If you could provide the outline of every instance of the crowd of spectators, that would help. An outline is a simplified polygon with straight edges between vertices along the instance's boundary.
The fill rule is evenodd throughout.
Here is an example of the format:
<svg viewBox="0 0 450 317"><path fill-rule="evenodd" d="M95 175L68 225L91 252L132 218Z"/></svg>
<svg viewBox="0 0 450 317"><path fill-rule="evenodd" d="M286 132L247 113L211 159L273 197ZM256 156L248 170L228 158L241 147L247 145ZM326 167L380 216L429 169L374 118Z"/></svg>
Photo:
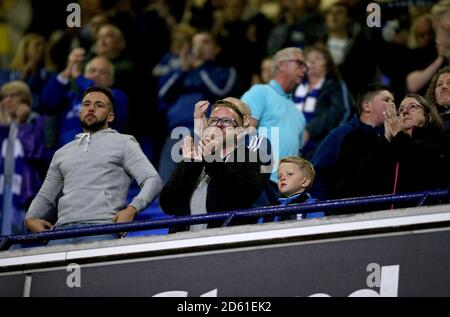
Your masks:
<svg viewBox="0 0 450 317"><path fill-rule="evenodd" d="M114 97L115 118L111 128L134 137L165 183L162 203L176 214L169 194L182 178L186 164L177 165L173 158L173 148L185 135L174 133L178 127L193 135L196 103L204 99L213 105L219 99L236 104L242 98L245 110L215 108L235 118L247 116L239 127L279 129L279 139L273 141L273 133L266 135L275 156L274 169L269 181L258 178L258 188L244 204L227 205L222 182L215 190L221 194L201 207L250 207L260 193L267 203L276 203L279 187L278 161L286 157L302 157L312 162L316 180L311 176L307 187L316 199L340 198L379 193L393 193L449 186L449 176L445 171L449 158L448 147L450 92L450 1L386 1L381 2L380 27L369 27L366 22L368 1L360 0L96 0L79 0L81 27L67 27L67 5L74 1L11 0L0 2L0 164L2 209L14 207L22 218L44 178L54 153L82 131L79 121L83 93L91 86L109 87ZM197 206L191 196L209 169L201 167L196 173L186 197L176 207ZM424 181L409 179L415 168L429 168L440 177L423 175ZM13 203L4 201L5 189L17 196ZM384 182L375 178L391 173L394 179ZM207 109L201 116L206 123L212 111ZM10 160L16 160L15 169L11 170Z"/></svg>

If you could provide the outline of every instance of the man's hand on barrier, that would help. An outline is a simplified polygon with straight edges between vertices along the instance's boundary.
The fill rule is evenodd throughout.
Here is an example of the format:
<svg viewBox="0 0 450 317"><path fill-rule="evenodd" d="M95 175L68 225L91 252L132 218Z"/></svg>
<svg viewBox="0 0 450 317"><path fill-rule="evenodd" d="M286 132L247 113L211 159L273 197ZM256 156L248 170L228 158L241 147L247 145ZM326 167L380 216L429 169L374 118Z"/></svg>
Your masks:
<svg viewBox="0 0 450 317"><path fill-rule="evenodd" d="M26 218L26 225L28 229L32 232L40 232L44 231L49 230L51 229L53 225L49 222L43 219Z"/></svg>
<svg viewBox="0 0 450 317"><path fill-rule="evenodd" d="M134 220L135 216L137 213L137 209L130 205L128 207L118 212L113 219L114 223L119 223L130 222ZM125 232L121 232L117 234L120 238L124 238L129 233Z"/></svg>
<svg viewBox="0 0 450 317"><path fill-rule="evenodd" d="M114 222L117 223L129 222L133 221L135 216L137 213L137 209L134 207L130 205L128 207L118 212L113 219Z"/></svg>

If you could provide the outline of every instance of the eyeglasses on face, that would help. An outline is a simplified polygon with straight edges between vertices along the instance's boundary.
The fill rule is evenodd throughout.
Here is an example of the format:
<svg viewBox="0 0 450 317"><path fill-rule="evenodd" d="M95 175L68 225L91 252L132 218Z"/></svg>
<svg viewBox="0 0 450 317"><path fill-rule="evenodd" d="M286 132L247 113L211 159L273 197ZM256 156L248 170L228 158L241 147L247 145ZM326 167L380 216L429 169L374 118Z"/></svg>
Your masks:
<svg viewBox="0 0 450 317"><path fill-rule="evenodd" d="M304 61L297 59L286 59L288 60L283 60L280 62L292 62L296 63L298 67L302 68L306 71L308 71L308 69L309 69L307 65Z"/></svg>
<svg viewBox="0 0 450 317"><path fill-rule="evenodd" d="M226 118L228 117L222 118L210 117L207 121L208 126L213 127L211 126L216 126L220 123L222 127L228 127L237 126L237 124L234 118Z"/></svg>
<svg viewBox="0 0 450 317"><path fill-rule="evenodd" d="M424 110L424 107L418 104L411 104L409 105L401 105L398 109L398 114L399 114L403 113L407 111L412 112L416 112L420 110Z"/></svg>

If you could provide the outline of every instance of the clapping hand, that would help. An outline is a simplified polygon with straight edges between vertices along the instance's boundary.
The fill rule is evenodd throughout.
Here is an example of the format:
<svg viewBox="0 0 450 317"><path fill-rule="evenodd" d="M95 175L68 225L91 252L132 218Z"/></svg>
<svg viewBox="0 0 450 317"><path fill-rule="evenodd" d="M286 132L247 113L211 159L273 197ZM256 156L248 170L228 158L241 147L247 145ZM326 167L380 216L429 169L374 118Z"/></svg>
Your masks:
<svg viewBox="0 0 450 317"><path fill-rule="evenodd" d="M387 107L385 112L383 112L384 118L385 138L390 142L392 138L396 136L397 134L403 130L403 122L401 118L397 113L396 108L394 103L389 103Z"/></svg>
<svg viewBox="0 0 450 317"><path fill-rule="evenodd" d="M188 161L188 162L193 160L196 161L202 161L201 148L200 146L195 147L194 144L193 138L190 136L185 136L183 140L182 153L184 161Z"/></svg>
<svg viewBox="0 0 450 317"><path fill-rule="evenodd" d="M220 151L223 141L223 137L221 129L214 127L209 127L204 130L203 134L203 138L202 138L200 143L202 154L203 159L209 162L212 161L213 157L216 153L220 155Z"/></svg>
<svg viewBox="0 0 450 317"><path fill-rule="evenodd" d="M81 75L81 73L82 65L85 60L86 53L85 49L81 48L76 48L71 51L71 52L68 58L68 62L66 68L61 74L64 77L68 79L76 78Z"/></svg>
<svg viewBox="0 0 450 317"><path fill-rule="evenodd" d="M207 111L209 106L209 102L204 100L200 101L195 104L194 117L194 133L200 137L201 138L202 138L203 130L207 127L207 123L206 112Z"/></svg>

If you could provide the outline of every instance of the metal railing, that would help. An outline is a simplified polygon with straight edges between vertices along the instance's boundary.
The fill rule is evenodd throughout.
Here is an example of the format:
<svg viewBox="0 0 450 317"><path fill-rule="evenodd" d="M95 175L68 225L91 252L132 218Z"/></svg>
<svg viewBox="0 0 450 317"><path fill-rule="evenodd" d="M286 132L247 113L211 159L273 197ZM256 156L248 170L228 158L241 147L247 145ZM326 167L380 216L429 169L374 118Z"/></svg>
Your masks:
<svg viewBox="0 0 450 317"><path fill-rule="evenodd" d="M351 198L331 200L308 204L296 204L284 206L270 206L257 208L210 213L202 215L172 217L155 220L147 220L116 224L96 225L67 229L51 230L37 233L19 234L0 236L0 250L7 250L14 244L39 242L51 240L96 235L164 228L181 225L183 226L221 221L223 221L223 226L228 226L234 219L254 218L281 215L290 215L296 213L303 213L319 211L336 212L345 209L368 207L373 207L385 205L406 203L421 206L427 201L445 200L448 203L450 196L450 188L441 190L413 193L381 195L364 197Z"/></svg>

